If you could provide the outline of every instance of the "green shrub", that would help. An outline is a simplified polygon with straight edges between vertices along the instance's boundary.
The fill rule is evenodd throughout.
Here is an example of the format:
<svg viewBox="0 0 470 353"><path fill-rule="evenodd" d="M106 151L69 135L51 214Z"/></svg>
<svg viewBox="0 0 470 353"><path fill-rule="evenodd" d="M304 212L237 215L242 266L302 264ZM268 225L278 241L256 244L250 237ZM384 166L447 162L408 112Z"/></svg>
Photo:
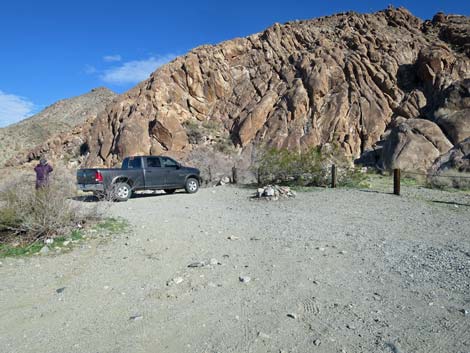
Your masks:
<svg viewBox="0 0 470 353"><path fill-rule="evenodd" d="M367 176L361 171L352 167L352 163L340 152L338 148L331 148L326 150L319 147L315 147L303 152L292 151L285 149L268 149L263 151L258 158L255 168L258 175L258 180L261 184L274 183L304 186L325 186L330 184L331 180L331 164L337 165L337 181L338 185L349 186L363 186Z"/></svg>

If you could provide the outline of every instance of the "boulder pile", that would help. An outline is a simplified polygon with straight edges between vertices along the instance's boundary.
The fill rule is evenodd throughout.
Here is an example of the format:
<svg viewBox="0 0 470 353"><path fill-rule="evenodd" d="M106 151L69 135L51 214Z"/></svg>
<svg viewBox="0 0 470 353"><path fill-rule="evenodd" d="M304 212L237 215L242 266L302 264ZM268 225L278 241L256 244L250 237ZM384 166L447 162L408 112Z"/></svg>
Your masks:
<svg viewBox="0 0 470 353"><path fill-rule="evenodd" d="M267 186L259 188L258 188L256 193L253 197L259 199L273 200L277 200L280 198L294 198L295 196L295 192L290 189L289 187L285 186L271 185L267 185Z"/></svg>

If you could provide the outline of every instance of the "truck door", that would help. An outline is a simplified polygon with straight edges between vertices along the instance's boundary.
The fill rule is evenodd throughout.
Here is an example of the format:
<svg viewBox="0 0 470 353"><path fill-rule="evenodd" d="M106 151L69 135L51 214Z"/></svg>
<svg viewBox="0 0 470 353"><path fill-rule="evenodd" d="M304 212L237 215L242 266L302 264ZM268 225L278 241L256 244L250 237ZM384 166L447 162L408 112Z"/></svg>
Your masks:
<svg viewBox="0 0 470 353"><path fill-rule="evenodd" d="M160 157L146 157L145 180L145 186L151 188L157 188L164 187L165 183L165 171L161 164Z"/></svg>
<svg viewBox="0 0 470 353"><path fill-rule="evenodd" d="M184 186L186 174L180 170L180 164L174 160L168 157L160 157L162 165L165 171L165 180L166 186L173 187L180 187Z"/></svg>

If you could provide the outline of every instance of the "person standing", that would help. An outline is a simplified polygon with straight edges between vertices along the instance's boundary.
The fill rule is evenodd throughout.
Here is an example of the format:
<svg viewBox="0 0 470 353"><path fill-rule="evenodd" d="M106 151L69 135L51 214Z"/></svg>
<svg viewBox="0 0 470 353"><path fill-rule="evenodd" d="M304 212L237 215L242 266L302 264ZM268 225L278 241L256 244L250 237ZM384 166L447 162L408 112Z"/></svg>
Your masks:
<svg viewBox="0 0 470 353"><path fill-rule="evenodd" d="M39 164L33 169L36 173L36 189L40 189L45 187L48 186L49 178L50 174L53 170L52 166L48 164L47 160L45 158L41 158Z"/></svg>

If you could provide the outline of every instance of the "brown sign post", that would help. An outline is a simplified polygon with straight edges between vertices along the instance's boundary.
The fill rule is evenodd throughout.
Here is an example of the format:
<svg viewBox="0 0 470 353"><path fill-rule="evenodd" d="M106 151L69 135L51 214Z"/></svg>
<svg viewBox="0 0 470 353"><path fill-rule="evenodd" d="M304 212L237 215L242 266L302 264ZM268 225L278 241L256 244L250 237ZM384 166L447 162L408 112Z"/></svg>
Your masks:
<svg viewBox="0 0 470 353"><path fill-rule="evenodd" d="M395 169L393 170L394 178L394 192L392 192L396 195L400 195L400 169Z"/></svg>
<svg viewBox="0 0 470 353"><path fill-rule="evenodd" d="M337 182L337 176L336 169L336 165L333 164L331 168L331 188L336 188Z"/></svg>

